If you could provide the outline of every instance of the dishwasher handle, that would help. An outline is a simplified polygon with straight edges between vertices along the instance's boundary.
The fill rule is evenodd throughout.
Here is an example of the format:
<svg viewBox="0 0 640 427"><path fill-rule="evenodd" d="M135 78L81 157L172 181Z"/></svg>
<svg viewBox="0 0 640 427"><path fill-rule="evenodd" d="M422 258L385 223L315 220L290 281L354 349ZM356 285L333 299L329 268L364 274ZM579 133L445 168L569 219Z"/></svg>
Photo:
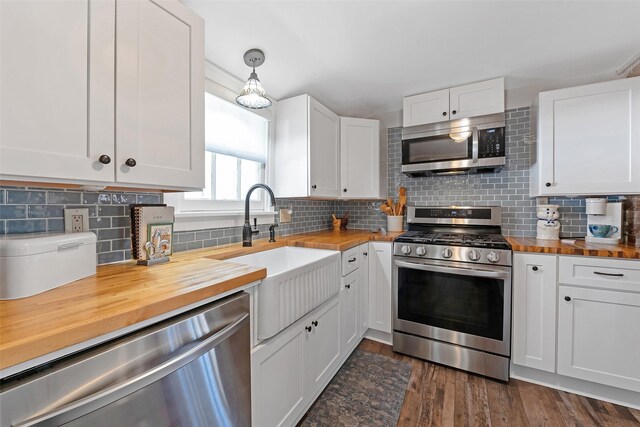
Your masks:
<svg viewBox="0 0 640 427"><path fill-rule="evenodd" d="M235 321L213 335L203 340L196 345L173 358L147 371L118 384L43 414L31 418L14 425L14 427L43 426L56 426L73 420L114 402L147 386L167 376L186 365L197 359L227 339L241 328L244 321L248 318L250 314L246 313Z"/></svg>

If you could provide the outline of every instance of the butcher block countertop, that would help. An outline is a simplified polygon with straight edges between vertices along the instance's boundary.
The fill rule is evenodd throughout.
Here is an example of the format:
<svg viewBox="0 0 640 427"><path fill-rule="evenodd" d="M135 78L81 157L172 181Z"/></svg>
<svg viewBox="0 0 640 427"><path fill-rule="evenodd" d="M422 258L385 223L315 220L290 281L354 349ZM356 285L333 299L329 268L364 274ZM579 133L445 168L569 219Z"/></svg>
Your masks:
<svg viewBox="0 0 640 427"><path fill-rule="evenodd" d="M573 239L576 243L564 243L560 241L550 240L541 240L531 237L506 237L512 247L513 252L525 252L547 254L572 255L581 256L606 257L629 259L640 259L640 249L626 244L613 245L589 243L582 239Z"/></svg>
<svg viewBox="0 0 640 427"><path fill-rule="evenodd" d="M289 245L294 246L342 251L372 240L391 241L400 233L376 234L363 230L326 231L277 237L278 242L255 241L253 247L243 248L240 243L174 254L169 263L146 267L130 262L97 267L97 274L33 296L16 300L0 301L0 370L95 339L102 336L207 299L228 293L266 277L266 269L222 261L233 257Z"/></svg>

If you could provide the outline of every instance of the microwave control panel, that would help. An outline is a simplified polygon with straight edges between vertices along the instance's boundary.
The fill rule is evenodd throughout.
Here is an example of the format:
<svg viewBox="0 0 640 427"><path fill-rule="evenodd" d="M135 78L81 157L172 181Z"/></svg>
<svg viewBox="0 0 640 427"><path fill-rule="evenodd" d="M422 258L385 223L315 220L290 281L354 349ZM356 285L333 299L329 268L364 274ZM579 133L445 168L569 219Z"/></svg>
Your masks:
<svg viewBox="0 0 640 427"><path fill-rule="evenodd" d="M498 128L494 128L479 130L478 133L478 157L480 158L505 157L505 127L500 127Z"/></svg>

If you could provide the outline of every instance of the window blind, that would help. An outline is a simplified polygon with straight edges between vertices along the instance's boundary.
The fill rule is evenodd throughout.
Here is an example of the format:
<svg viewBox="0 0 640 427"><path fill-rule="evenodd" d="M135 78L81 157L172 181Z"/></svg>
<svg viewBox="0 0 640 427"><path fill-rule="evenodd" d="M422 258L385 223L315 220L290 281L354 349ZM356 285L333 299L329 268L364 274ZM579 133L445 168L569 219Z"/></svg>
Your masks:
<svg viewBox="0 0 640 427"><path fill-rule="evenodd" d="M206 150L221 154L233 156L266 164L268 133L268 120L241 107L205 92L205 140Z"/></svg>

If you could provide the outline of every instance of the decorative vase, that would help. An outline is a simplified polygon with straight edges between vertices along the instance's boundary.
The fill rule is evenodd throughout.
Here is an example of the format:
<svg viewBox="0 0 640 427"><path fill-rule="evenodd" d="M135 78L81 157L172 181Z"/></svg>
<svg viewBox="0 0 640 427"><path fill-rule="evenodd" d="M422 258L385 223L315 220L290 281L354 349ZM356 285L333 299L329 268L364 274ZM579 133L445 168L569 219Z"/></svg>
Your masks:
<svg viewBox="0 0 640 427"><path fill-rule="evenodd" d="M394 216L396 215L388 215L387 218L387 231L392 232L404 231L403 230L403 220L404 216L402 215Z"/></svg>

